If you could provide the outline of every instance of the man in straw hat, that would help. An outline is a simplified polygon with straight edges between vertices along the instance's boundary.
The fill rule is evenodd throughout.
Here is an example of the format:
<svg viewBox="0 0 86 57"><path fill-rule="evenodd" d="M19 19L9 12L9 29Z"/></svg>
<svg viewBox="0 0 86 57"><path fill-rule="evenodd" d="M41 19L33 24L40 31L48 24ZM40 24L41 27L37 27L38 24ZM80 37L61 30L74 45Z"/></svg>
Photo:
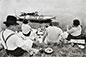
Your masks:
<svg viewBox="0 0 86 57"><path fill-rule="evenodd" d="M1 32L0 36L2 43L2 44L4 47L8 55L17 56L21 56L25 53L29 52L31 50L38 51L38 50L31 48L30 48L24 44L24 40L23 42L22 38L18 37L15 32L16 30L17 32L17 27L18 23L17 22L17 18L15 16L9 15L8 14L7 19L5 22L2 22L6 25L6 29L5 30Z"/></svg>

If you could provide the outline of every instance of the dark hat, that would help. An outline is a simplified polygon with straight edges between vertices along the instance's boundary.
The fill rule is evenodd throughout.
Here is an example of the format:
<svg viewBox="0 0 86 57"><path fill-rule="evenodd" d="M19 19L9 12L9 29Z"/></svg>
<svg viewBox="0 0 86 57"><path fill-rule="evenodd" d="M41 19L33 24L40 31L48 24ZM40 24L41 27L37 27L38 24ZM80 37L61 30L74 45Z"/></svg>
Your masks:
<svg viewBox="0 0 86 57"><path fill-rule="evenodd" d="M19 25L17 22L17 18L15 16L9 15L8 15L6 19L7 19L4 23L3 21L4 24L15 25Z"/></svg>
<svg viewBox="0 0 86 57"><path fill-rule="evenodd" d="M24 24L27 24L28 22L27 18L26 20L25 18L23 21Z"/></svg>
<svg viewBox="0 0 86 57"><path fill-rule="evenodd" d="M78 19L74 19L76 20L73 20L73 25L76 26L80 25L80 21Z"/></svg>

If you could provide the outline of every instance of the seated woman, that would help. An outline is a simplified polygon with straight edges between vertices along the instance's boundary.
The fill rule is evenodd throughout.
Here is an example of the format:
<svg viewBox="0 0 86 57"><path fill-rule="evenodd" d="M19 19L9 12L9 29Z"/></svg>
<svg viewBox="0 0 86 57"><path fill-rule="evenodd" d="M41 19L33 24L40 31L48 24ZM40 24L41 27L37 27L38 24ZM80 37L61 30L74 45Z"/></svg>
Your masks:
<svg viewBox="0 0 86 57"><path fill-rule="evenodd" d="M82 31L82 26L81 28L80 21L76 19L74 20L73 21L73 25L72 26L68 26L67 29L68 34L69 32L68 39L69 40L73 38L76 38L80 36Z"/></svg>
<svg viewBox="0 0 86 57"><path fill-rule="evenodd" d="M77 45L81 48L84 48L83 44L85 44L85 39L81 37L82 35L82 28L80 24L80 21L76 19L74 20L73 21L73 25L69 27L68 25L67 29L68 35L67 40L70 40L68 41L76 44L79 44Z"/></svg>
<svg viewBox="0 0 86 57"><path fill-rule="evenodd" d="M22 27L21 25L22 32L24 36L29 36L31 32L29 31L31 28L29 24L28 25L28 20L26 18L23 22Z"/></svg>

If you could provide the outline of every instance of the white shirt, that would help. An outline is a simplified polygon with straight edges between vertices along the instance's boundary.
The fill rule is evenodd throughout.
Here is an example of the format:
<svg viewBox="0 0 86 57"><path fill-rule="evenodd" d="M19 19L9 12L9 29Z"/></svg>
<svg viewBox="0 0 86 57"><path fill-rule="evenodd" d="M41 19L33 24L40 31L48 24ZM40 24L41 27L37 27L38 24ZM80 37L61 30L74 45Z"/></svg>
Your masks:
<svg viewBox="0 0 86 57"><path fill-rule="evenodd" d="M32 48L33 42L35 41L33 41L35 37L34 35L33 37L32 31L30 35L31 36L24 36L22 32L20 32L16 34L18 35L18 36L23 39L25 45L29 47L27 48Z"/></svg>
<svg viewBox="0 0 86 57"><path fill-rule="evenodd" d="M48 34L47 39L47 41L54 42L58 42L61 37L61 35L63 32L59 27L53 26L49 26L47 29Z"/></svg>
<svg viewBox="0 0 86 57"><path fill-rule="evenodd" d="M37 30L36 29L32 29L30 35L28 36L24 36L22 32L17 33L18 36L23 39L25 45L29 47L27 48L32 48L33 42L34 44L34 40L36 37L36 32Z"/></svg>
<svg viewBox="0 0 86 57"><path fill-rule="evenodd" d="M8 50L14 50L18 47L20 47L24 45L24 42L23 42L22 38L19 37L15 34L10 37L7 41L7 43L6 41L7 47L6 46L4 40L3 42L2 33L1 31L0 36L1 40L3 45L6 50L7 48L8 46ZM11 34L14 33L16 33L11 30L7 29L6 29L3 34L5 39Z"/></svg>
<svg viewBox="0 0 86 57"><path fill-rule="evenodd" d="M24 34L28 34L30 30L31 26L30 28L29 24L22 24L22 28L21 26L22 31Z"/></svg>
<svg viewBox="0 0 86 57"><path fill-rule="evenodd" d="M73 36L77 36L81 35L81 33L82 29L80 25L76 27L73 27L69 30L67 31Z"/></svg>

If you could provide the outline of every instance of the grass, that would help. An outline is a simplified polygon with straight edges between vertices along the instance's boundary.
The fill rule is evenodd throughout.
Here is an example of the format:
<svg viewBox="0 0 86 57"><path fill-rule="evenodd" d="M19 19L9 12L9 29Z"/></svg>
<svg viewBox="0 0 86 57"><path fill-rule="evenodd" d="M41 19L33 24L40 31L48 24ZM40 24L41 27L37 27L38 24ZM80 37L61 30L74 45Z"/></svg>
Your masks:
<svg viewBox="0 0 86 57"><path fill-rule="evenodd" d="M31 56L34 57L86 57L86 49L84 49L84 51L75 46L75 47L70 46L72 45L67 44L64 44L56 46L54 48L54 53L50 54L52 55L44 54L41 56L35 55L37 56ZM6 56L5 50L1 50L0 53L0 57L7 57L7 54ZM29 57L29 55L27 56L22 56L25 57Z"/></svg>

